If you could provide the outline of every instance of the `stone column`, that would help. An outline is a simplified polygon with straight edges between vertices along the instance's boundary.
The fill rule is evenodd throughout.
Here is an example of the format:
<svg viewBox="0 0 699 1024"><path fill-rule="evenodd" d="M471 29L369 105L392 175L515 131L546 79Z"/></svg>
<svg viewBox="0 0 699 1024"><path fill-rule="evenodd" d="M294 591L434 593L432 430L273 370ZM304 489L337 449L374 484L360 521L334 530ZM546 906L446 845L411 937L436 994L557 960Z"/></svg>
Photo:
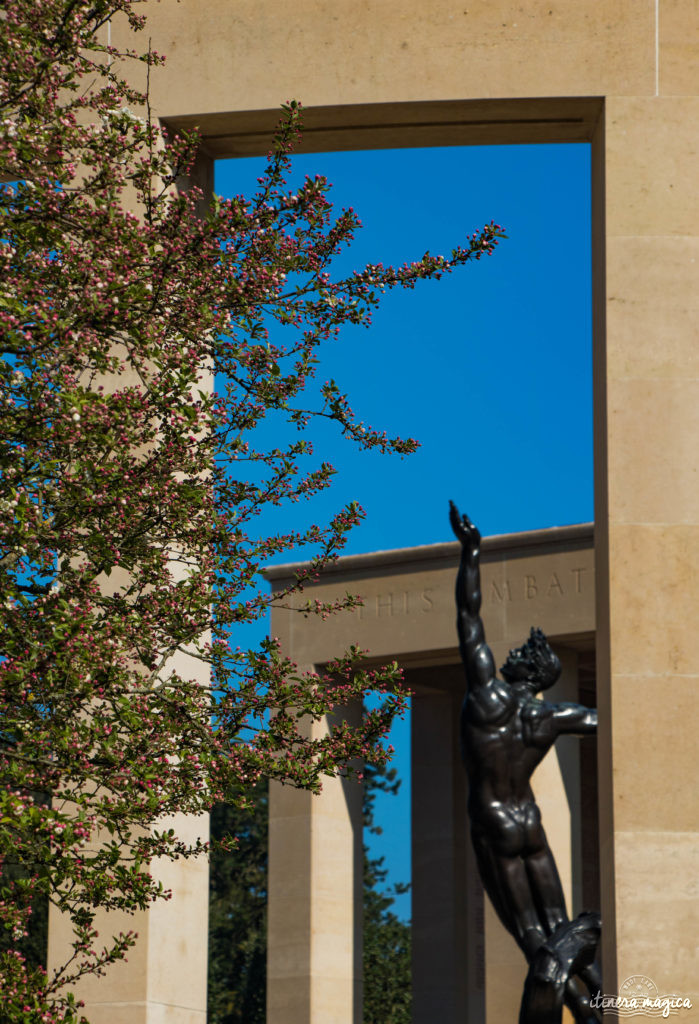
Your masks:
<svg viewBox="0 0 699 1024"><path fill-rule="evenodd" d="M159 859L150 866L150 873L172 892L172 899L156 901L145 911L130 915L120 912L98 911L94 922L99 934L96 947L107 945L112 934L134 930L139 938L126 959L108 967L103 977L87 975L70 989L85 1002L85 1013L91 1024L206 1024L206 998L208 935L208 860L201 858L174 861ZM73 935L68 919L50 906L49 917L48 972L69 960ZM209 815L197 816L179 814L158 822L161 828L172 828L183 841L194 844L198 838L207 841L209 833ZM193 677L196 667L180 664L179 670Z"/></svg>
<svg viewBox="0 0 699 1024"><path fill-rule="evenodd" d="M699 1006L699 965L696 942L699 896L695 881L699 874L699 789L696 784L699 641L696 627L699 562L699 479L696 468L699 427L699 347L697 343L697 296L699 292L699 194L696 181L699 104L696 64L697 25L684 7L659 0L654 73L643 91L606 100L605 128L594 141L595 277L596 361L596 545L598 592L598 699L602 723L599 757L601 869L605 990L614 992L632 974L649 977L661 993L680 992Z"/></svg>
<svg viewBox="0 0 699 1024"><path fill-rule="evenodd" d="M468 833L466 810L466 780L458 745L458 721L463 692L463 671L461 666L442 666L408 675L408 684L415 688L411 708L412 756L412 894L413 1024L462 1024L467 1020L476 1024L483 1020L484 995L482 893ZM425 686L427 680L439 685Z"/></svg>
<svg viewBox="0 0 699 1024"><path fill-rule="evenodd" d="M146 911L132 915L99 911L94 920L100 935L98 946L107 945L111 936L132 930L139 936L127 959L107 968L104 977L86 976L70 989L85 1003L85 1012L92 1024L206 1024L208 945L208 861L204 856L196 859L157 860L149 868L151 874L172 892L172 899L155 901ZM66 962L72 954L73 933L68 920L51 906L49 912L47 964L49 972ZM178 814L158 822L159 828L173 828L178 836L188 844L209 840L209 815L197 816ZM213 160L201 152L197 158L190 178L179 181L178 186L185 189L196 183L203 191L202 213L213 191ZM209 669L200 661L180 652L171 661L173 670L188 678L197 679L204 685L209 681ZM204 365L198 387L213 388L212 368ZM116 382L117 386L137 382L125 376L106 381L107 387ZM115 571L106 585L115 586L119 574ZM133 211L140 213L134 198Z"/></svg>
<svg viewBox="0 0 699 1024"><path fill-rule="evenodd" d="M322 794L315 795L274 782L270 784L269 816L267 1024L362 1024L362 788L357 782L329 778L324 781ZM343 717L357 721L362 709L357 705L347 708ZM332 726L326 721L313 726L320 734Z"/></svg>

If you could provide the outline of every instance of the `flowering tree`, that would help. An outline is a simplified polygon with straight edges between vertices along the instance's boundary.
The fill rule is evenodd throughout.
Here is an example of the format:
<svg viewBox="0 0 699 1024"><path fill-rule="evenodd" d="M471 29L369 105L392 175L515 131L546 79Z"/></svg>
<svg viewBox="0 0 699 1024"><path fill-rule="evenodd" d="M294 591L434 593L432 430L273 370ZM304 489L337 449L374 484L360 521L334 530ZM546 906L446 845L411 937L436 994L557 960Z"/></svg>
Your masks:
<svg viewBox="0 0 699 1024"><path fill-rule="evenodd" d="M326 417L360 447L407 454L416 442L393 439L358 422L335 382L314 383L318 347L347 323L367 324L382 290L438 276L491 251L502 232L492 223L447 257L429 256L399 268L369 266L340 281L331 276L331 261L359 224L351 209L333 219L324 178L291 191L284 181L300 120L299 106L289 103L256 196L214 201L202 219L200 191L175 187L193 162L197 140L168 137L150 117L148 99L128 85L125 61L163 62L157 54L119 53L105 43L104 25L114 15L141 29L133 0L16 0L0 14L0 266L1 420L0 443L0 778L0 931L7 935L0 961L4 1021L78 1021L70 983L122 956L135 939L128 933L97 947L92 924L96 908L140 909L163 894L147 870L154 856L194 856L201 851L157 824L170 812L202 813L227 792L266 777L313 789L356 757L384 758L379 741L402 702L395 667L380 673L357 672L352 650L319 677L300 674L271 640L252 652L235 648L235 626L263 615L271 602L259 572L272 555L310 543L316 555L296 591L341 549L346 533L363 513L353 503L323 527L263 535L257 525L262 509L308 499L330 483L332 466L306 468L313 422ZM33 906L47 899L73 920L73 957L49 976L20 953ZM357 727L310 740L302 725L371 690L384 694L383 704ZM288 425L277 448L256 445L255 427L272 415ZM174 667L174 656L206 665L207 685ZM222 383L216 394L206 383L213 369Z"/></svg>

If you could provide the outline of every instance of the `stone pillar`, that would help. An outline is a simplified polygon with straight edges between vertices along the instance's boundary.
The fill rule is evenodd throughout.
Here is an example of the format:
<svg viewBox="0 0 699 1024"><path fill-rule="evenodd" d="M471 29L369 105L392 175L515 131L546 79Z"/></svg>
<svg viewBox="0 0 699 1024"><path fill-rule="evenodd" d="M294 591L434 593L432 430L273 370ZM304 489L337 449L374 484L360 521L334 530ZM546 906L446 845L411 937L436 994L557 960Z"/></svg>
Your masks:
<svg viewBox="0 0 699 1024"><path fill-rule="evenodd" d="M408 675L408 683L413 689L411 717L412 749L412 892L413 1024L459 1024L482 1021L484 1001L482 893L469 837L466 810L466 780L458 745L458 724L463 691L463 671L461 666L441 666Z"/></svg>
<svg viewBox="0 0 699 1024"><path fill-rule="evenodd" d="M160 858L151 865L150 872L172 895L172 899L157 901L146 910L131 916L121 912L98 912L94 923L100 935L96 946L106 945L112 935L131 930L137 932L138 938L127 959L108 967L103 977L87 975L70 989L85 1002L85 1013L91 1024L206 1024L206 994L208 938L208 861L201 858L172 861ZM48 965L49 973L70 958L73 935L68 919L50 906L49 917ZM206 842L209 832L209 816L174 815L158 823L161 828L174 828L180 839L193 844L199 838Z"/></svg>
<svg viewBox="0 0 699 1024"><path fill-rule="evenodd" d="M174 860L160 859L150 864L150 874L172 893L172 899L155 901L147 910L134 915L100 911L95 918L95 926L100 934L97 947L108 945L110 937L121 932L136 931L138 938L127 959L109 967L103 977L85 976L71 989L85 1004L85 1012L92 1024L206 1024L208 949L208 860L204 857ZM50 972L66 962L72 954L73 933L68 920L51 906L49 912L47 965ZM159 821L159 828L173 828L180 839L193 846L199 838L205 843L209 837L209 815L198 816L178 814ZM213 160L200 152L190 177L181 180L177 187L185 189L196 183L203 191L200 207L202 214L213 191ZM209 681L209 669L200 661L180 652L170 662L174 671L205 684ZM213 389L213 371L204 365L198 387ZM126 375L105 380L106 387L137 383ZM115 571L105 586L116 586L120 575ZM132 208L137 215L140 211L132 195ZM174 574L182 571L178 565L173 565Z"/></svg>
<svg viewBox="0 0 699 1024"><path fill-rule="evenodd" d="M316 795L274 782L270 784L269 822L267 1024L362 1024L362 795L359 783L330 777L324 781L322 794ZM358 705L347 708L343 717L357 721L362 709ZM320 734L332 726L327 721L313 726Z"/></svg>
<svg viewBox="0 0 699 1024"><path fill-rule="evenodd" d="M683 7L659 1L654 74L643 91L606 100L605 127L595 138L594 154L596 367L596 545L598 592L598 700L601 716L599 763L601 872L605 990L612 993L635 973L651 978L661 994L678 992L699 1006L699 965L696 942L699 895L694 881L699 874L699 792L696 775L699 644L696 626L699 565L699 480L696 469L696 440L699 433L699 349L696 332L699 285L699 194L696 187L696 137L699 118L696 67L690 56L697 42L696 22Z"/></svg>

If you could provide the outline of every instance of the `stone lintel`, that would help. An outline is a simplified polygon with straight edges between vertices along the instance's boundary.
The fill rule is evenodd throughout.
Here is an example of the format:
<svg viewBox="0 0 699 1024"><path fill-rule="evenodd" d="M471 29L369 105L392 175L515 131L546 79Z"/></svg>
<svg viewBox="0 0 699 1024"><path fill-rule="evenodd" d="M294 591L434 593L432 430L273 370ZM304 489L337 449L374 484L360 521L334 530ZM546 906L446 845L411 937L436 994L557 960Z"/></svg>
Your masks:
<svg viewBox="0 0 699 1024"><path fill-rule="evenodd" d="M272 615L272 635L279 637L285 653L298 663L324 664L355 643L374 660L397 659L402 665L433 664L459 661L455 619L454 588L460 552L458 541L412 548L343 557L304 586L303 592L284 598L282 592L309 563L294 563L270 568L265 572L280 600ZM532 625L541 627L561 645L590 647L595 626L593 528L586 524L484 538L482 564L483 616L489 641L492 645L522 643ZM326 619L303 609L306 604L333 602L349 593L361 597L361 607L330 614Z"/></svg>

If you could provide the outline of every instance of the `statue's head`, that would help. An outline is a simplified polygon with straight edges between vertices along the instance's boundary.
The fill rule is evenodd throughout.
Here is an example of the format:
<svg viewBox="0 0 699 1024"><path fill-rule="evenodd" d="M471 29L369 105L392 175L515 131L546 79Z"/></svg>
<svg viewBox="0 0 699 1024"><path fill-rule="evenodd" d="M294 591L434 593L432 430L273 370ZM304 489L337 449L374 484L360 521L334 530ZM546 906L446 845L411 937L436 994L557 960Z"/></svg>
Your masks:
<svg viewBox="0 0 699 1024"><path fill-rule="evenodd" d="M510 684L523 683L536 692L545 690L554 685L561 673L560 661L550 646L544 633L539 628L531 628L529 639L520 647L510 650L508 657L500 671L504 679Z"/></svg>

